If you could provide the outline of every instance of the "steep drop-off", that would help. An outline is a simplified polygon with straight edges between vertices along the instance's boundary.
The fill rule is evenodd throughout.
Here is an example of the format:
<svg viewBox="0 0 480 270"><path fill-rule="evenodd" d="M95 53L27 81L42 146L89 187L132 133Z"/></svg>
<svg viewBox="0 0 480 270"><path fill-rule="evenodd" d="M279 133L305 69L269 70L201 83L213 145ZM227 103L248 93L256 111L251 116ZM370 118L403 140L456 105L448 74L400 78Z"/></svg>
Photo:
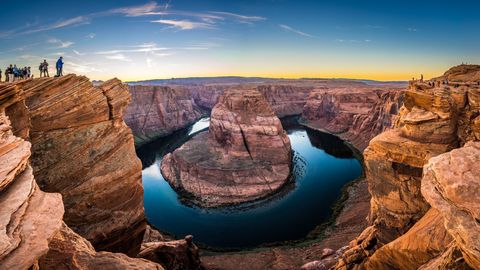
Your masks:
<svg viewBox="0 0 480 270"><path fill-rule="evenodd" d="M311 92L302 113L302 123L312 128L322 130L336 135L349 142L362 152L365 149L372 138L384 131L391 128L397 117L398 111L403 102L403 91L396 89L373 87L366 87L353 86L346 88L315 89Z"/></svg>
<svg viewBox="0 0 480 270"><path fill-rule="evenodd" d="M290 173L291 153L290 141L280 122L261 93L255 90L231 90L224 93L212 112L209 133L201 133L172 153L165 156L162 162L161 169L162 173L172 186L178 189L186 191L195 197L194 201L204 206L212 207L255 200L265 196L279 189L288 179Z"/></svg>
<svg viewBox="0 0 480 270"><path fill-rule="evenodd" d="M476 82L454 83L436 79L429 81L413 81L406 92L404 104L400 111L400 117L394 129L385 132L374 138L370 143L364 154L369 190L372 196L369 220L370 225L359 237L352 241L334 269L351 269L357 267L368 269L467 269L471 267L478 269L478 222L474 195L478 188L478 173L476 164L479 160L477 143L469 143L463 148L446 153L468 142L480 139L478 132L479 99L480 85ZM459 66L451 70L468 70L470 74L477 74L469 68ZM471 77L462 75L463 80Z"/></svg>
<svg viewBox="0 0 480 270"><path fill-rule="evenodd" d="M135 140L136 145L140 145L158 138L166 136L180 129L187 127L206 115L206 111L196 104L190 90L182 88L174 88L159 86L128 86L132 97L132 101L126 110L124 119L126 123L132 130Z"/></svg>
<svg viewBox="0 0 480 270"><path fill-rule="evenodd" d="M29 81L19 84L25 94L25 101L31 121L30 138L33 154L31 160L36 179L42 189L49 192L58 192L62 194L65 207L64 221L75 231L93 243L98 248L125 251L138 245L131 241L141 241L142 224L144 219L143 200L143 189L141 183L141 164L135 154L133 139L130 129L125 125L122 118L124 110L130 99L127 87L116 79L106 82L99 87L94 87L88 78L69 75L59 78L43 78Z"/></svg>

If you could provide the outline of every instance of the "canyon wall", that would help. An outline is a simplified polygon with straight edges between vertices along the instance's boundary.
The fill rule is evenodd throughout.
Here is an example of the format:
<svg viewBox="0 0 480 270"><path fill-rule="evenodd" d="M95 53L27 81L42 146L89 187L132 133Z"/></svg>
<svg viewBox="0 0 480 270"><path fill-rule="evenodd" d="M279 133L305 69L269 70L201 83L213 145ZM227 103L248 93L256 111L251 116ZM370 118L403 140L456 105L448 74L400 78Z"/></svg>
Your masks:
<svg viewBox="0 0 480 270"><path fill-rule="evenodd" d="M205 85L171 86L137 86L128 86L133 100L126 110L124 119L127 124L132 130L135 140L135 144L139 146L154 140L171 134L176 131L189 126L197 121L201 118L207 116L216 104L223 93L229 89L255 88L263 94L278 117L294 115L300 115L306 102L310 92L314 88L310 86L276 85L260 85L256 86L246 85L234 85L230 84L222 85Z"/></svg>
<svg viewBox="0 0 480 270"><path fill-rule="evenodd" d="M28 118L19 119L23 128L12 128L12 124L10 112L25 115L26 108L25 106L23 92L16 84L0 85L0 269L26 269L33 265L37 265L39 258L47 253L49 241L61 226L64 209L61 195L57 193L46 193L40 190L34 178L32 169L29 163L31 152L31 144L21 136L28 137L28 128L29 122Z"/></svg>
<svg viewBox="0 0 480 270"><path fill-rule="evenodd" d="M444 80L422 81L413 81L405 93L404 104L400 110L399 120L395 125L394 129L386 131L373 139L364 153L366 172L370 192L372 196L369 220L370 225L359 237L352 241L334 269L419 269L479 269L478 236L480 232L478 228L478 206L474 195L478 190L478 168L477 164L480 160L478 143L469 142L479 140L480 86L477 82L468 82L469 74L459 76L466 81L446 84ZM477 74L478 69L471 74Z"/></svg>
<svg viewBox="0 0 480 270"><path fill-rule="evenodd" d="M141 145L147 142L169 135L175 131L187 127L206 115L206 111L196 104L190 90L183 88L174 88L159 86L128 86L132 97L132 101L126 110L124 119L127 124L132 130L135 140L136 145Z"/></svg>
<svg viewBox="0 0 480 270"><path fill-rule="evenodd" d="M383 89L377 87L361 86L357 86L359 85L346 88L337 88L315 89L310 93L302 114L301 122L311 128L325 131L334 134L347 141L361 151L365 149L372 138L384 131L391 128L397 117L398 112L403 102L403 91L390 87Z"/></svg>
<svg viewBox="0 0 480 270"><path fill-rule="evenodd" d="M94 87L88 78L70 75L59 78L44 78L18 83L25 94L25 101L31 121L31 126L29 139L32 144L32 153L31 161L36 179L42 189L48 192L58 192L62 194L65 207L64 221L75 231L93 243L97 248L122 251L139 245L142 236L144 219L143 200L143 188L141 182L141 164L135 153L132 133L122 120L123 113L130 99L127 87L116 79L106 82L99 87ZM137 238L138 244L130 242Z"/></svg>
<svg viewBox="0 0 480 270"><path fill-rule="evenodd" d="M52 80L59 82L63 80L53 79L33 80L11 84L0 84L0 229L0 269L7 269L123 269L163 269L162 265L145 260L130 258L126 254L103 252L96 252L90 242L74 232L63 222L64 214L64 206L61 193L44 193L36 183L36 171L29 165L32 161L31 150L32 145L28 140L35 137L38 130L32 130L39 118L29 112L31 108L26 106L27 90L31 89L25 85L39 84L43 87L56 85ZM125 106L125 99L117 99L113 93L116 83L108 84L102 86L110 105L110 117L118 117L121 113L121 107ZM44 95L59 98L66 105L66 100L79 98L77 94L62 98L61 93L51 94L48 87L43 89ZM43 105L57 111L62 111L58 103L48 104ZM76 163L67 160L67 166L74 170ZM75 76L67 76L66 80L75 79ZM80 111L74 112L78 117L82 117ZM65 109L72 109L68 105ZM90 190L94 194L97 190ZM74 138L80 141L81 137ZM63 148L58 150L67 150Z"/></svg>

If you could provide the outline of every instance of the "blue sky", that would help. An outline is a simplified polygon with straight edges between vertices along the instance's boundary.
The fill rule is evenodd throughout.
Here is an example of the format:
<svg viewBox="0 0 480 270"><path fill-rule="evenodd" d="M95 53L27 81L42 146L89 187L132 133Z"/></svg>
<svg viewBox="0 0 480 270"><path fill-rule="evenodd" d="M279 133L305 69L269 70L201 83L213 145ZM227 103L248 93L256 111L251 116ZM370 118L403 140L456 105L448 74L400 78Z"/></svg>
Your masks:
<svg viewBox="0 0 480 270"><path fill-rule="evenodd" d="M64 1L8 1L1 4L0 47L0 68L12 63L32 66L36 72L40 60L47 59L52 64L59 55L65 56L65 72L86 75L93 79L105 79L116 77L126 80L197 76L212 76L229 75L283 77L337 77L388 80L405 80L423 73L427 77L439 75L449 67L463 62L480 63L480 1L463 1L457 4L450 1L371 1L349 0L336 1L264 0L200 0L116 1L100 0Z"/></svg>

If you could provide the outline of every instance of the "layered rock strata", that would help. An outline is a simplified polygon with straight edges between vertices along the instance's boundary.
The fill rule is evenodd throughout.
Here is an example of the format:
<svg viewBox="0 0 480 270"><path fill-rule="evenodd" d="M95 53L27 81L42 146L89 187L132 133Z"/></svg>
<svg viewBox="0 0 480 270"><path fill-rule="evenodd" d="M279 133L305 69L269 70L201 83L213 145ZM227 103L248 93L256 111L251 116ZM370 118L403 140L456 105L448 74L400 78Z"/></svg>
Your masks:
<svg viewBox="0 0 480 270"><path fill-rule="evenodd" d="M468 265L475 269L480 269L480 227L479 223L480 219L480 202L477 198L480 193L480 142L469 142L463 147L430 159L424 169L424 176L422 182L422 193L432 208L440 212L443 218L445 228L453 238Z"/></svg>
<svg viewBox="0 0 480 270"><path fill-rule="evenodd" d="M283 85L261 85L257 87L257 90L263 94L271 106L277 116L281 118L282 117L302 114L303 110L311 91L312 91L313 87L303 87L299 86Z"/></svg>
<svg viewBox="0 0 480 270"><path fill-rule="evenodd" d="M311 92L302 113L302 123L312 128L322 130L336 135L352 144L361 151L365 149L372 138L384 131L391 128L397 119L397 114L403 102L403 92L398 89L379 89L365 86L361 87L320 89L316 89Z"/></svg>
<svg viewBox="0 0 480 270"><path fill-rule="evenodd" d="M206 115L206 111L196 104L190 90L183 88L174 88L159 86L130 86L129 89L132 97L132 101L125 114L125 121L132 130L135 140L136 145L140 145L158 138L166 136L180 129L187 127Z"/></svg>
<svg viewBox="0 0 480 270"><path fill-rule="evenodd" d="M475 174L475 166L468 165L479 159L473 152L474 146L468 144L462 155L464 159L458 157L456 150L449 154L441 155L471 140L478 140L476 119L479 113L476 103L476 96L480 89L479 83L447 84L443 81L411 82L409 89L405 93L404 105L400 110L400 117L393 130L386 131L373 139L364 153L369 190L372 196L369 220L370 226L356 239L350 243L349 247L336 265L336 269L349 269L357 267L369 269L381 269L385 267L392 269L415 269L435 265L456 265L456 262L445 262L447 258L459 260L454 250L459 248L470 267L476 267L474 244L465 245L466 240L457 236L467 237L465 231L455 233L451 228L456 226L464 228L460 221L452 218L455 207L465 210L464 206L451 206L456 203L444 198L452 196L458 199L460 190L475 192L476 186L467 177ZM446 187L438 183L442 177L450 180L443 184L459 188L456 195L444 195ZM444 155L457 156L459 163L443 162L442 169L435 169L441 157L449 161ZM473 195L466 192L462 199L470 202ZM434 187L428 188L428 183L437 182ZM449 177L450 169L457 178ZM448 212L445 200L451 205ZM448 219L455 221L448 226Z"/></svg>
<svg viewBox="0 0 480 270"><path fill-rule="evenodd" d="M31 153L30 148L30 143L15 135L28 135L28 129L12 130L11 118L6 113L16 111L20 108L25 109L23 92L18 86L12 84L0 85L0 269L26 269L37 266L39 258L47 253L49 241L62 224L62 219L64 211L61 194L42 192L35 181L29 161ZM22 123L28 123L28 119L22 119Z"/></svg>
<svg viewBox="0 0 480 270"><path fill-rule="evenodd" d="M165 156L162 161L161 170L166 179L174 188L183 190L194 196L196 203L209 207L238 203L255 200L264 197L280 188L288 181L291 164L291 148L289 139L279 120L261 93L255 90L230 90L225 93L212 111L210 128L208 133L201 133L172 153Z"/></svg>
<svg viewBox="0 0 480 270"><path fill-rule="evenodd" d="M97 248L126 251L125 248L139 247L143 233L144 212L143 207L143 190L141 182L141 164L135 154L133 138L130 130L122 120L123 113L130 99L128 88L116 79L108 81L98 87L94 87L86 77L69 75L59 78L43 78L20 83L19 87L25 92L25 101L31 121L30 138L33 154L31 159L36 179L42 189L49 192L58 192L62 194L66 210L64 220L72 229L93 243ZM137 245L131 239L137 239Z"/></svg>

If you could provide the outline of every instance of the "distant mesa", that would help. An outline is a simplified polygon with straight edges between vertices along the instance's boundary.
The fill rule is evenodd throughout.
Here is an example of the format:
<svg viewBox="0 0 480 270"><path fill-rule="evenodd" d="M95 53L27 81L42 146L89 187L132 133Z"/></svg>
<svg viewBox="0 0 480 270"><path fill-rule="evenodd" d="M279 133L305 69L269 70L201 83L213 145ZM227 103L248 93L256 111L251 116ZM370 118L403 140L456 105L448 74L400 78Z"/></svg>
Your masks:
<svg viewBox="0 0 480 270"><path fill-rule="evenodd" d="M290 141L279 119L262 94L256 90L228 90L222 96L212 112L209 131L201 133L172 153L165 156L161 165L162 174L173 187L191 195L193 203L206 207L215 207L234 204L256 200L271 194L283 186L289 180L292 153Z"/></svg>

